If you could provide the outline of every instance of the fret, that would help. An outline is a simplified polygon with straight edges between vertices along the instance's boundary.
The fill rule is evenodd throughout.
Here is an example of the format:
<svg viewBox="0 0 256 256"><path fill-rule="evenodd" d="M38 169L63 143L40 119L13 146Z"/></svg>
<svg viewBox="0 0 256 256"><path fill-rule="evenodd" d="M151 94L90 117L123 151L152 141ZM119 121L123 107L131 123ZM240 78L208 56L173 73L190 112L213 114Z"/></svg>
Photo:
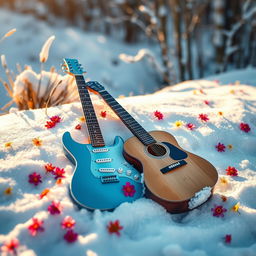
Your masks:
<svg viewBox="0 0 256 256"><path fill-rule="evenodd" d="M132 117L107 91L101 91L100 93L103 98L113 110L120 118L130 130L144 145L148 145L156 142L152 136Z"/></svg>
<svg viewBox="0 0 256 256"><path fill-rule="evenodd" d="M91 100L90 95L87 89L86 88L86 84L84 79L83 76L75 76L78 90L82 107L84 113L85 119L87 126L87 128L92 146L95 147L105 146L104 140L99 125Z"/></svg>

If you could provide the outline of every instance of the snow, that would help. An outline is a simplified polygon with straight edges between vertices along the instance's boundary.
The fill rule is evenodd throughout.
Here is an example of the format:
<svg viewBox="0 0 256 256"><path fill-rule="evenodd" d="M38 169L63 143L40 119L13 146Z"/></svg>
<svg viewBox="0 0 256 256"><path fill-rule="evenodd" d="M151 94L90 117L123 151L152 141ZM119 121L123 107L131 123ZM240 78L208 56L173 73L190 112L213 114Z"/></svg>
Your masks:
<svg viewBox="0 0 256 256"><path fill-rule="evenodd" d="M161 130L169 132L175 136L181 147L210 161L217 168L220 178L227 178L227 184L218 182L211 199L198 208L183 214L169 214L160 205L144 197L132 203L124 203L112 212L88 211L84 209L79 210L72 202L69 196L68 187L74 168L65 157L62 149L61 138L65 131L70 130L74 139L84 143L88 142L85 124L82 124L82 130L73 129L79 122L78 118L82 115L81 104L77 102L47 109L50 116L59 115L64 119L51 130L44 127L47 119L44 109L25 111L12 111L9 115L0 116L0 244L15 237L20 240L19 255L71 255L128 256L132 255L149 256L189 255L198 256L215 255L254 256L256 249L256 196L255 180L256 162L256 89L249 83L241 83L246 80L255 82L255 70L245 70L244 73L233 73L216 76L211 80L189 81L171 87L167 87L153 94L121 98L117 100L148 130ZM107 117L98 119L107 145L112 144L115 136L120 135L125 140L132 135L98 96L93 96L96 112L107 111ZM59 223L68 215L76 220L75 231L79 234L78 241L69 245L63 238L64 232ZM45 174L44 165L50 162L57 166L65 168L66 176L58 186L50 175ZM33 217L43 220L45 231L32 238L27 229ZM114 234L109 234L106 227L110 221L119 220L122 227L120 238ZM63 210L60 215L50 215L46 209L53 200L62 202ZM28 175L35 171L41 174L43 182L36 187L28 182ZM213 216L211 210L215 204L224 206L227 210L223 218ZM174 124L177 120L194 123L197 127L191 131L184 126L177 128ZM232 144L233 150L226 148L226 152L216 152L215 145L220 142L226 145ZM238 169L238 177L227 176L225 170L230 165ZM240 122L248 123L252 131L245 133L239 129ZM157 120L152 113L156 110L161 111L164 116L164 120ZM201 122L197 116L202 113L207 114L210 120L206 123ZM38 137L42 140L42 147L35 147L31 140ZM49 194L40 201L39 194L46 188L50 188ZM14 189L12 195L5 195L3 191L10 186ZM227 233L232 235L231 244L226 244L224 238ZM230 210L238 201L240 204L239 213ZM229 84L233 78L242 81L234 85ZM7 142L14 142L9 150L3 145ZM222 202L221 195L227 196L227 202ZM216 81L221 79L230 81L221 84ZM205 104L203 100L208 100L210 104ZM219 115L220 110L224 115Z"/></svg>
<svg viewBox="0 0 256 256"><path fill-rule="evenodd" d="M193 209L205 202L206 202L206 201L211 195L211 187L204 187L203 189L196 193L194 197L190 199L189 204L189 209Z"/></svg>

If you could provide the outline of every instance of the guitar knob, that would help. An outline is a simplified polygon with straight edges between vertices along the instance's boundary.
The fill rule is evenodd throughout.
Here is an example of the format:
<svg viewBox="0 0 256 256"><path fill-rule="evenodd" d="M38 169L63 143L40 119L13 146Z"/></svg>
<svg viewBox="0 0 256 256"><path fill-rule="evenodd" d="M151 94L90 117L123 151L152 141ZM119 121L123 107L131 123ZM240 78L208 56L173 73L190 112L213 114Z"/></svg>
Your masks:
<svg viewBox="0 0 256 256"><path fill-rule="evenodd" d="M126 175L131 176L132 172L131 170L127 170L126 173Z"/></svg>
<svg viewBox="0 0 256 256"><path fill-rule="evenodd" d="M123 173L123 169L121 168L119 168L118 171L119 174L122 174Z"/></svg>
<svg viewBox="0 0 256 256"><path fill-rule="evenodd" d="M138 175L134 175L134 180L139 180L139 176Z"/></svg>

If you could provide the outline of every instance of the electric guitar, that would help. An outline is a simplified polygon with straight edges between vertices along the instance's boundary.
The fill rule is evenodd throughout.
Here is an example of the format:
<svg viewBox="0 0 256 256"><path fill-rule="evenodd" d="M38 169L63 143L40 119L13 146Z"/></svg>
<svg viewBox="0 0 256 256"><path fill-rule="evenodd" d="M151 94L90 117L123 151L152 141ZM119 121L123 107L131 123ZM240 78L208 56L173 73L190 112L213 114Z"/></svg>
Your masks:
<svg viewBox="0 0 256 256"><path fill-rule="evenodd" d="M181 148L174 137L169 133L162 131L155 131L147 132L98 82L91 81L86 83L87 87L100 94L105 101L119 117L129 130L133 133L134 137L129 138L124 144L124 155L125 159L139 170L144 173L145 196L155 201L164 207L168 212L175 213L184 212L195 208L209 199L212 194L215 185L218 179L218 174L216 169L211 163L204 159Z"/></svg>
<svg viewBox="0 0 256 256"><path fill-rule="evenodd" d="M81 144L73 140L69 131L63 134L62 140L64 151L68 159L75 165L75 169L70 186L70 193L75 202L81 206L91 210L97 209L104 210L112 210L124 202L131 202L141 197L143 193L143 184L141 180L141 175L137 170L127 163L122 154L123 146L123 139L116 135L113 146L106 146L100 128L83 75L83 71L80 65L76 59L64 59L64 63L62 67L65 72L75 77L86 122L89 136L91 144Z"/></svg>

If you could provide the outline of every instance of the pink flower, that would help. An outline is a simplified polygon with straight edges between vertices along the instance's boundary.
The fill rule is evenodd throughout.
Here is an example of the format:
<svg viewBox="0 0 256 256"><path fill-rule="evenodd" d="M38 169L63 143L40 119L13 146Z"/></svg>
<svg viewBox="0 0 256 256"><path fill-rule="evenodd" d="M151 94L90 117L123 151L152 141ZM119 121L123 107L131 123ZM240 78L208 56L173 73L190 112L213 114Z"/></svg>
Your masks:
<svg viewBox="0 0 256 256"><path fill-rule="evenodd" d="M19 240L15 238L11 239L11 240L4 243L1 247L1 251L4 252L12 254L17 255L17 251L16 250L19 245Z"/></svg>
<svg viewBox="0 0 256 256"><path fill-rule="evenodd" d="M199 119L204 122L210 121L209 120L208 115L206 114L199 114Z"/></svg>
<svg viewBox="0 0 256 256"><path fill-rule="evenodd" d="M196 126L192 123L187 123L186 126L189 130L191 130L195 129Z"/></svg>
<svg viewBox="0 0 256 256"><path fill-rule="evenodd" d="M133 197L136 191L134 188L134 185L131 185L130 182L127 182L124 186L123 184L123 189L122 189L125 196Z"/></svg>
<svg viewBox="0 0 256 256"><path fill-rule="evenodd" d="M62 210L62 208L60 204L60 202L55 202L54 200L51 204L51 205L48 206L48 211L51 215L60 214Z"/></svg>
<svg viewBox="0 0 256 256"><path fill-rule="evenodd" d="M204 100L204 102L206 105L210 105L210 102L208 100Z"/></svg>
<svg viewBox="0 0 256 256"><path fill-rule="evenodd" d="M46 123L45 127L48 129L55 127L56 123L52 121L46 121Z"/></svg>
<svg viewBox="0 0 256 256"><path fill-rule="evenodd" d="M57 115L56 116L52 116L50 119L51 121L55 123L59 123L61 121L61 117Z"/></svg>
<svg viewBox="0 0 256 256"><path fill-rule="evenodd" d="M162 120L164 116L163 115L160 111L156 111L155 110L154 115L158 120Z"/></svg>
<svg viewBox="0 0 256 256"><path fill-rule="evenodd" d="M240 129L245 132L247 133L251 130L249 124L245 123L240 123Z"/></svg>
<svg viewBox="0 0 256 256"><path fill-rule="evenodd" d="M226 209L222 206L220 205L216 205L215 203L214 208L211 208L212 213L213 211L213 216L218 217L224 217L224 213L228 210Z"/></svg>
<svg viewBox="0 0 256 256"><path fill-rule="evenodd" d="M232 235L230 234L226 234L225 239L225 243L226 243L230 244L232 240Z"/></svg>
<svg viewBox="0 0 256 256"><path fill-rule="evenodd" d="M72 217L68 216L66 216L61 223L62 228L65 229L71 229L75 226L76 222L75 221Z"/></svg>
<svg viewBox="0 0 256 256"><path fill-rule="evenodd" d="M216 148L218 152L225 152L225 150L226 146L224 144L220 143L219 143L214 147Z"/></svg>
<svg viewBox="0 0 256 256"><path fill-rule="evenodd" d="M43 224L44 222L45 221L41 221L36 218L32 218L32 224L28 226L28 229L30 233L32 236L36 236L38 232L43 232L44 230Z"/></svg>
<svg viewBox="0 0 256 256"><path fill-rule="evenodd" d="M56 167L54 172L53 173L54 177L55 175L55 179L64 178L66 177L64 176L65 172L64 168L60 169L62 168Z"/></svg>
<svg viewBox="0 0 256 256"><path fill-rule="evenodd" d="M232 176L238 176L238 170L234 167L228 166L228 168L226 170L226 174Z"/></svg>
<svg viewBox="0 0 256 256"><path fill-rule="evenodd" d="M64 236L64 238L68 243L72 243L76 241L78 237L78 234L71 229L69 229Z"/></svg>
<svg viewBox="0 0 256 256"><path fill-rule="evenodd" d="M51 164L52 163L47 163L44 167L45 167L46 173L53 173L53 172L55 168L56 167Z"/></svg>
<svg viewBox="0 0 256 256"><path fill-rule="evenodd" d="M116 235L120 236L120 232L118 232L124 228L119 224L119 220L117 220L114 222L110 221L107 227L109 233L111 234L115 233Z"/></svg>
<svg viewBox="0 0 256 256"><path fill-rule="evenodd" d="M41 176L41 175L35 172L33 172L33 173L29 175L29 179L28 182L35 185L36 186L40 183L42 183Z"/></svg>

